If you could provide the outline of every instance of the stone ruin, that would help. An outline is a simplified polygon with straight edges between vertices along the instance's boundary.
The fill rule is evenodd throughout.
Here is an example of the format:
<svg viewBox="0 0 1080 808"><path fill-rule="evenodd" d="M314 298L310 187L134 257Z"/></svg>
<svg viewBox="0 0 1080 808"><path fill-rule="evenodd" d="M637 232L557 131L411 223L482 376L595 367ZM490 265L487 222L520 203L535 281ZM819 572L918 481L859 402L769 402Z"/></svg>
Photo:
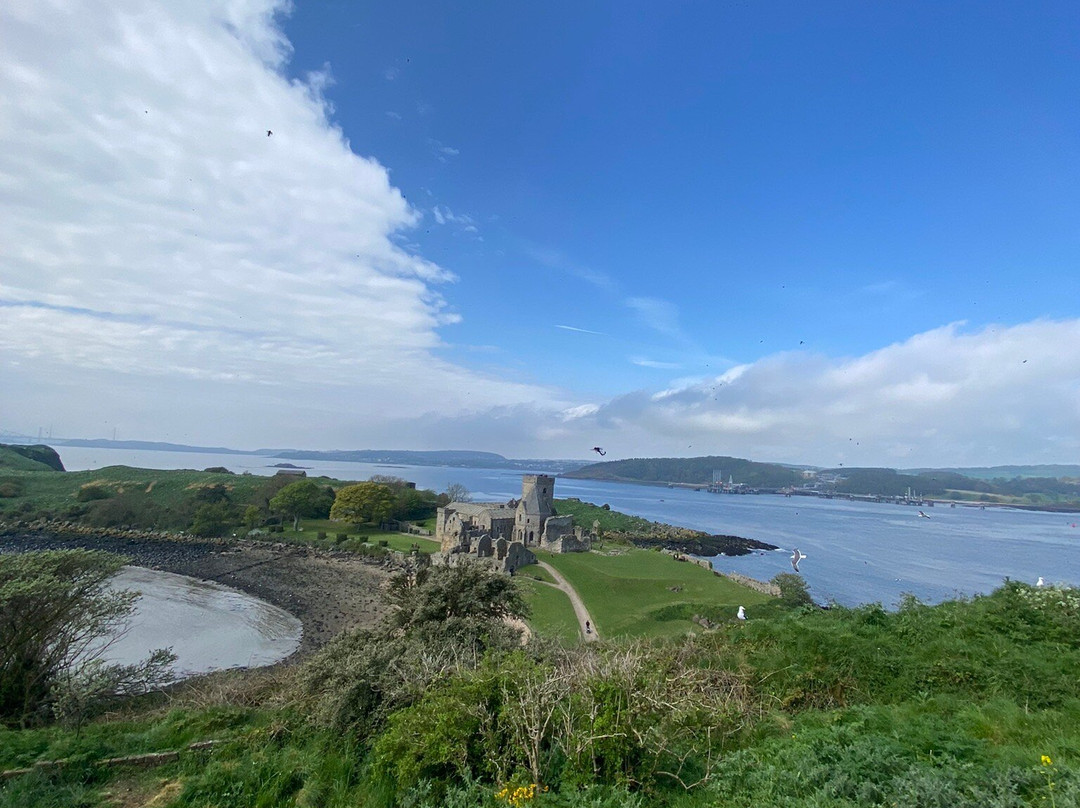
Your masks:
<svg viewBox="0 0 1080 808"><path fill-rule="evenodd" d="M546 475L525 475L522 479L522 494L520 499L502 503L478 503L452 502L437 511L435 537L440 543L441 556L445 563L454 564L467 558L486 559L498 569L511 573L522 566L537 562L531 548L539 548L556 553L588 551L594 536L573 525L572 515L558 516L554 510L554 477Z"/></svg>

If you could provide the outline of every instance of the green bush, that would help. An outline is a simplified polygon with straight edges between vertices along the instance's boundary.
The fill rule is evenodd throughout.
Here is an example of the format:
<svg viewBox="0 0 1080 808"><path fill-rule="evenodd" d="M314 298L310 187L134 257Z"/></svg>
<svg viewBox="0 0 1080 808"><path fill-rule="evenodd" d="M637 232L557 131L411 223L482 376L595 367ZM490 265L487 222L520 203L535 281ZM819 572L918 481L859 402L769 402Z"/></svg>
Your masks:
<svg viewBox="0 0 1080 808"><path fill-rule="evenodd" d="M0 482L0 498L15 498L23 495L25 487L21 480L5 480Z"/></svg>
<svg viewBox="0 0 1080 808"><path fill-rule="evenodd" d="M93 484L86 484L81 487L76 494L76 500L79 502L86 502L107 499L112 496L115 492L104 486Z"/></svg>

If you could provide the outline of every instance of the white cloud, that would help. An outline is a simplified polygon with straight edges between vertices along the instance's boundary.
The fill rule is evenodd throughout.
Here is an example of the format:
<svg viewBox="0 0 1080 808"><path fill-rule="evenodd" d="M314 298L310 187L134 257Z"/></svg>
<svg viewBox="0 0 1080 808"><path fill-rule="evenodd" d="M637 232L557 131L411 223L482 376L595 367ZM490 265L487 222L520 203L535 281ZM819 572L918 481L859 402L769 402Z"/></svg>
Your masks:
<svg viewBox="0 0 1080 808"><path fill-rule="evenodd" d="M602 332L561 324L556 324L555 327L559 329L578 333L582 333L594 335L606 335Z"/></svg>
<svg viewBox="0 0 1080 808"><path fill-rule="evenodd" d="M414 227L419 217L376 161L356 155L332 123L322 92L332 78L328 67L292 82L279 72L291 51L274 20L287 3L250 0L148 6L131 0L102 4L12 1L0 6L0 24L6 33L0 67L0 362L22 369L0 392L4 418L32 424L47 410L69 423L68 435L87 431L115 388L137 397L145 435L167 421L211 425L224 402L249 413L240 442L267 441L285 419L261 409L289 401L292 415L332 412L339 433L317 441L344 439L359 422L426 413L435 400L448 413L528 401L559 403L548 390L486 377L437 359L438 327L457 320L437 290L455 276L398 245L394 238ZM77 400L62 400L65 373L85 384ZM176 398L178 379L188 385L183 401Z"/></svg>
<svg viewBox="0 0 1080 808"><path fill-rule="evenodd" d="M678 369L682 366L677 363L667 362L649 359L645 357L631 357L629 361L633 364L637 366L653 369L663 369L667 370Z"/></svg>
<svg viewBox="0 0 1080 808"><path fill-rule="evenodd" d="M1080 350L1080 320L1044 321L965 332L959 323L942 327L856 358L835 359L805 352L783 353L731 369L721 376L649 394L643 390L613 399L576 424L591 438L632 447L635 454L683 455L712 453L809 463L857 465L951 465L1066 461L1080 452Z"/></svg>
<svg viewBox="0 0 1080 808"><path fill-rule="evenodd" d="M455 157L460 155L460 150L454 147L444 144L435 138L430 138L428 142L436 156L442 162L446 162L446 157Z"/></svg>

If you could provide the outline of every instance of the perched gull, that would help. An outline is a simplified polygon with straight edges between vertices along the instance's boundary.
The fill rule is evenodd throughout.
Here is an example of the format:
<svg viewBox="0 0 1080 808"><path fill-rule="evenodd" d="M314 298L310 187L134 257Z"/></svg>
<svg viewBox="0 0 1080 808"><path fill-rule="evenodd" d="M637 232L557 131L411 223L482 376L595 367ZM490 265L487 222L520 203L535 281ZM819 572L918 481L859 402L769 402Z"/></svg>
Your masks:
<svg viewBox="0 0 1080 808"><path fill-rule="evenodd" d="M796 548L795 548L791 557L791 564L795 572L799 573L799 569L798 565L800 561L806 558L807 556L803 554Z"/></svg>
<svg viewBox="0 0 1080 808"><path fill-rule="evenodd" d="M1036 587L1043 587L1046 585L1042 576L1041 576L1037 578Z"/></svg>
<svg viewBox="0 0 1080 808"><path fill-rule="evenodd" d="M742 620L746 620L745 610L743 606L738 606L737 619Z"/></svg>

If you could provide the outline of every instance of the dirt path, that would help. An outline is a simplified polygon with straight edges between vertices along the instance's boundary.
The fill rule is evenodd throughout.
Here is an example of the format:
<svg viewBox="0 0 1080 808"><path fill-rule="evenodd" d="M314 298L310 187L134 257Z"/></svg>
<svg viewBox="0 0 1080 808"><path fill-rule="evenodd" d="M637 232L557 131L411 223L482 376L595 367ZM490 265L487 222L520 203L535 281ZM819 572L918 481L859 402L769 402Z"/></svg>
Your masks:
<svg viewBox="0 0 1080 808"><path fill-rule="evenodd" d="M596 625L577 592L569 582L554 568L545 562L537 560L537 564L551 574L557 583L541 582L565 592L570 599L579 623L579 628L584 639L588 642L596 642L599 638Z"/></svg>

